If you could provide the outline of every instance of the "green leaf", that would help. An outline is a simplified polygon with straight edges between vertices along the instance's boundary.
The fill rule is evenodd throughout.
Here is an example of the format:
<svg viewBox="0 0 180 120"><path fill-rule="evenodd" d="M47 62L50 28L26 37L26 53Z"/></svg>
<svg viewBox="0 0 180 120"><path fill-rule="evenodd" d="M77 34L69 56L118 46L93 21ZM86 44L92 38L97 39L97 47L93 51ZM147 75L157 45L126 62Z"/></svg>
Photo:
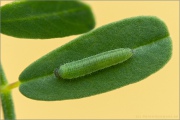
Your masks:
<svg viewBox="0 0 180 120"><path fill-rule="evenodd" d="M12 91L8 90L3 91L2 88L4 88L7 84L8 86L8 83L3 70L1 64L0 65L0 94L2 107L4 115L4 119L7 120L15 120L14 106L11 94L11 92Z"/></svg>
<svg viewBox="0 0 180 120"><path fill-rule="evenodd" d="M85 4L78 1L28 1L25 0L21 1L16 1L1 7L1 32L4 34L15 37L22 38L44 39L51 38L63 37L71 35L74 35L86 32L94 28L95 24L95 23L90 7Z"/></svg>
<svg viewBox="0 0 180 120"><path fill-rule="evenodd" d="M102 93L122 87L126 85L134 83L140 81L159 70L168 62L171 56L172 48L171 41L166 25L162 21L155 17L147 16L142 16L126 19L106 25L88 33L49 53L33 63L22 72L19 78L22 84L20 86L20 92L27 97L38 100L48 100L46 101L59 100L73 99L80 98L90 96ZM65 63L85 58L103 52L118 48L129 48L133 50L133 56L129 59L121 64L118 64L109 68L98 71L86 76L78 78L75 80L69 80L57 79L53 73L54 69Z"/></svg>

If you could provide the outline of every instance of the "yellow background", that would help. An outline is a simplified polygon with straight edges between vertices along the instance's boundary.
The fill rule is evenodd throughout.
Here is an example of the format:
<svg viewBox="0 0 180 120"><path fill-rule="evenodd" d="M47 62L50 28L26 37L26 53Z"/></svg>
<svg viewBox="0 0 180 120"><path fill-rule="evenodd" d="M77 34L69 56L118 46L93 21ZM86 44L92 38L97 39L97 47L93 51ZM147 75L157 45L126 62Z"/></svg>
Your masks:
<svg viewBox="0 0 180 120"><path fill-rule="evenodd" d="M179 1L83 1L91 6L95 16L96 22L96 28L103 25L126 18L141 15L151 15L156 16L163 20L167 24L173 43L173 54L171 60L160 70L142 81L124 87L110 92L90 97L75 100L57 101L49 102L32 100L23 96L17 88L12 91L17 119L88 119L151 119L175 119L179 118L178 112L179 102ZM54 49L70 41L78 36L67 37L48 40L35 40L15 38L1 34L1 59L7 77L10 83L17 81L20 73L31 63L45 54ZM1 5L11 2L12 1L1 1Z"/></svg>

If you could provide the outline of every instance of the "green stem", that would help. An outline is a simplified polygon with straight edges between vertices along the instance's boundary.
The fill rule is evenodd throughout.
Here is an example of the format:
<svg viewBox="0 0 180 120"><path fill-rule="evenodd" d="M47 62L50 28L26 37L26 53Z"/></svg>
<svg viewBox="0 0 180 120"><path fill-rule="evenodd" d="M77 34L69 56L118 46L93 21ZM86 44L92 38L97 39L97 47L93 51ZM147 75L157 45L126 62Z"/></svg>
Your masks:
<svg viewBox="0 0 180 120"><path fill-rule="evenodd" d="M2 108L4 116L4 119L7 120L15 120L16 116L15 117L14 105L13 100L11 94L11 90L16 87L20 85L20 82L16 82L11 84L8 84L8 82L4 73L1 63L0 64L0 95Z"/></svg>
<svg viewBox="0 0 180 120"><path fill-rule="evenodd" d="M5 86L0 89L0 93L7 92L5 91L10 91L15 88L19 86L21 84L20 81L19 81L12 83Z"/></svg>

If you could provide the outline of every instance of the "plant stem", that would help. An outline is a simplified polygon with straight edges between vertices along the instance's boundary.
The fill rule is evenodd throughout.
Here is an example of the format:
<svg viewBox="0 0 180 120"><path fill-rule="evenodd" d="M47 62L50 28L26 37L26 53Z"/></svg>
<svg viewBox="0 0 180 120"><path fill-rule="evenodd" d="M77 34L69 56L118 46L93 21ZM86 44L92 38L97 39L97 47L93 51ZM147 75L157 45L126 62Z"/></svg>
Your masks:
<svg viewBox="0 0 180 120"><path fill-rule="evenodd" d="M6 91L10 91L15 88L19 86L21 84L20 81L16 81L16 82L9 84L5 86L0 89L0 93L2 93Z"/></svg>
<svg viewBox="0 0 180 120"><path fill-rule="evenodd" d="M1 103L4 116L4 119L7 120L15 120L16 116L15 117L14 105L13 100L11 94L11 89L12 89L20 85L20 82L16 82L12 84L8 85L8 81L7 80L1 64L0 62L0 96L1 100L0 98Z"/></svg>

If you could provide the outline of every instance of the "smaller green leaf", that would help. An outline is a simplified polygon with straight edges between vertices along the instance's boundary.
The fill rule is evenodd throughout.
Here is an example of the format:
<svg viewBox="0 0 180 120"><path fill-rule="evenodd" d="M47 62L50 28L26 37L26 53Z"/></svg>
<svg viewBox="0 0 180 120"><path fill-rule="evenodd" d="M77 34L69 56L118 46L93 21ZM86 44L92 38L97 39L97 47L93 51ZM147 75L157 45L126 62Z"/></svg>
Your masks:
<svg viewBox="0 0 180 120"><path fill-rule="evenodd" d="M1 32L4 34L15 37L22 38L44 39L51 38L63 37L71 35L74 35L86 32L94 28L95 24L95 23L90 7L85 4L78 1L28 1L22 0L24 1L16 1L1 7Z"/></svg>
<svg viewBox="0 0 180 120"><path fill-rule="evenodd" d="M12 91L8 90L3 91L2 88L4 88L8 83L3 70L1 64L0 65L0 93L2 108L3 108L4 118L6 120L13 120L15 119L14 106L11 94L11 92Z"/></svg>

